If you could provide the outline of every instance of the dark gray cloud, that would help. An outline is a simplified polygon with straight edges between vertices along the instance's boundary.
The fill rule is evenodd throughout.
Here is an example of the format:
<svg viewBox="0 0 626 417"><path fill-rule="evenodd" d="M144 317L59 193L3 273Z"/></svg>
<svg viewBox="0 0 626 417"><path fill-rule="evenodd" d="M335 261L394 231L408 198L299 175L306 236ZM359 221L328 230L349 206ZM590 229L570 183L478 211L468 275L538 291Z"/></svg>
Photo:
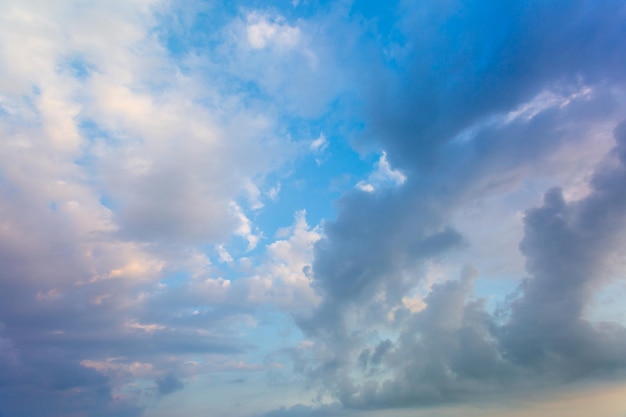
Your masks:
<svg viewBox="0 0 626 417"><path fill-rule="evenodd" d="M131 417L140 415L143 410L132 401L115 400L109 378L91 369L86 368L78 364L72 352L46 347L33 352L16 351L15 362L0 365L0 411L8 416L46 416L67 415L71 412L97 416Z"/></svg>
<svg viewBox="0 0 626 417"><path fill-rule="evenodd" d="M553 189L546 193L543 206L529 211L525 219L525 236L519 247L527 259L527 270L533 277L523 284L523 297L513 302L511 308L511 320L504 328L502 344L510 359L522 365L556 372L572 378L600 372L621 369L626 363L623 350L626 345L626 330L617 324L592 325L584 319L584 312L594 293L608 279L605 265L613 254L618 253L624 242L624 228L626 220L626 198L623 191L626 186L626 170L624 164L624 122L615 129L615 137L618 143L607 162L608 167L602 167L591 180L592 193L583 200L569 204L564 201L561 190Z"/></svg>
<svg viewBox="0 0 626 417"><path fill-rule="evenodd" d="M182 381L171 374L167 374L164 378L160 378L156 380L159 395L166 395L180 390L184 388L184 385Z"/></svg>
<svg viewBox="0 0 626 417"><path fill-rule="evenodd" d="M424 262L443 259L471 244L454 228L453 215L464 205L519 186L525 177L546 175L557 169L548 162L570 145L593 146L589 140L621 117L626 55L619 39L624 37L626 18L623 2L611 1L602 4L585 0L570 2L513 2L495 4L450 2L418 6L407 3L400 7L404 17L396 28L403 36L389 69L373 66L365 129L356 147L373 143L386 150L390 162L408 175L404 185L368 193L354 190L337 201L338 218L325 224L326 237L317 243L313 285L324 298L314 314L297 319L306 336L316 343L310 352L294 352L295 367L315 386L339 399L347 407L361 408L437 404L495 398L518 389L554 386L578 378L606 375L623 370L624 329L617 323L589 323L584 314L593 294L609 279L605 262L611 252L624 245L624 166L614 161L623 156L623 124L614 131L618 145L609 158L597 167L590 181L591 194L579 201L567 202L557 188L546 193L544 206L527 211L521 251L526 258L529 277L514 296L495 314L486 307L486 301L474 296L471 273L464 272L460 280L434 286L421 313L411 313L401 301L422 283ZM557 99L551 103L545 99L547 92ZM393 341L384 334L397 334Z"/></svg>
<svg viewBox="0 0 626 417"><path fill-rule="evenodd" d="M596 291L611 278L606 273L608 260L622 249L626 239L626 167L624 156L624 122L615 129L616 146L591 179L591 193L583 199L568 204L557 187L545 193L543 205L527 211L524 221L526 234L519 247L526 258L529 276L521 286L517 297L504 306L505 316L489 313L483 300L474 296L472 283L476 276L476 270L467 267L458 280L435 285L425 301L427 307L418 313L408 315L396 340L385 339L370 349L363 349L355 362L348 358L357 352L353 343L365 344L364 337L350 336L315 339L327 344L325 362L317 368L307 370L309 377L323 381L344 406L351 408L379 408L479 401L497 396L504 398L516 390L527 389L532 385L544 387L589 377L598 378L624 375L626 368L626 329L618 323L594 323L585 318L584 312ZM357 364L362 370L382 364L384 373L363 373L362 379L349 377Z"/></svg>
<svg viewBox="0 0 626 417"><path fill-rule="evenodd" d="M470 280L460 287L451 286L435 291L427 301L428 307L416 320L404 307L396 311L394 323L388 322L388 314L422 279L421 264L428 259L444 259L451 249L461 250L468 243L450 226L451 214L463 203L513 187L532 170L548 171L534 157L553 154L562 144L576 140L576 132L587 132L587 125L598 121L598 115L588 111L611 98L601 96L573 103L566 108L544 110L530 119L486 128L471 141L456 145L447 157L452 164L448 171L418 179L410 179L403 187L372 194L355 192L340 200L337 221L326 225L326 238L317 245L314 286L325 296L315 314L299 319L300 327L319 344L315 345L317 367L301 357L296 358L296 367L311 379L326 385L348 405L359 407L369 405L386 406L444 402L470 398L469 392L492 392L497 381L503 387L518 375L513 364L507 362L496 340L499 336L495 318L484 311L482 302L474 301L464 308L464 299L472 297ZM420 337L428 346L407 345L405 349L386 349L396 353L389 355L375 346L367 347L372 333L390 327L394 331L408 328L410 334L435 332L438 317L450 314L450 308L462 309L455 313L480 320L453 329L448 339L458 346L446 355L443 340ZM413 376L403 382L415 385L418 379L424 379L424 392L406 391L391 383L384 386L390 397L372 392L360 392L348 376L356 366L376 377L389 368L385 356L396 358L391 369L404 369ZM431 355L444 355L440 369L426 372L417 365L411 365L415 352L419 352L424 361L431 361ZM469 389L445 378L450 365L478 386ZM383 366L378 370L366 368L376 351ZM437 371L442 382L450 385L441 393L434 382ZM456 298L447 298L442 295L455 289ZM613 105L607 104L608 114L615 115ZM421 328L432 325L434 329Z"/></svg>
<svg viewBox="0 0 626 417"><path fill-rule="evenodd" d="M318 343L323 361L318 367L299 366L302 372L325 385L346 406L352 408L380 408L482 401L496 397L503 398L519 390L546 388L584 378L599 378L623 375L626 368L626 329L619 323L591 323L584 314L596 291L611 280L609 262L626 244L626 168L624 164L625 122L614 130L617 145L597 168L590 182L591 192L581 200L566 203L559 188L546 191L543 206L526 211L524 220L525 234L520 246L529 276L521 285L517 294L495 314L488 311L484 300L474 297L472 283L477 273L470 268L463 272L460 279L435 285L425 300L426 308L418 313L401 311L395 315L401 324L398 338L393 341L386 339L360 351L357 346L368 346L368 339L364 333L368 327L375 328L375 322L330 323L317 317L314 323L324 329L335 326L337 332L310 333ZM372 308L378 301L358 298L358 304L332 311L347 316ZM381 364L382 372L364 372ZM358 379L351 376L359 367L363 373ZM339 293L346 298L360 295ZM390 279L384 274L377 279Z"/></svg>
<svg viewBox="0 0 626 417"><path fill-rule="evenodd" d="M410 193L392 190L388 194L376 195L356 191L342 198L338 205L338 221L325 224L326 239L317 244L314 268L316 276L315 284L323 295L322 305L318 310L319 316L301 321L304 327L309 326L308 321L315 321L314 325L329 324L332 328L342 323L341 310L350 304L370 300L380 291L384 291L389 299L383 300L384 308L396 304L403 294L414 285L410 277L403 276L401 272L426 258L432 257L462 244L462 238L456 231L443 225L442 213L437 206L420 198L420 192ZM373 314L372 319L376 319L377 315Z"/></svg>

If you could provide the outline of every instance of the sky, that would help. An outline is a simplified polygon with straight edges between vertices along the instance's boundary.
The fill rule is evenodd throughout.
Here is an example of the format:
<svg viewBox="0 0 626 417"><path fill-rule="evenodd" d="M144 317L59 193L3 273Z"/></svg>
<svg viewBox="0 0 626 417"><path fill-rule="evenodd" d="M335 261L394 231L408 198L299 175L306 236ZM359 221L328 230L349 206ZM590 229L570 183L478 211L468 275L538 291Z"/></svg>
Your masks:
<svg viewBox="0 0 626 417"><path fill-rule="evenodd" d="M438 0L377 2L361 0L186 0L0 0L0 417L549 417L626 417L626 124L626 4L620 0Z"/></svg>

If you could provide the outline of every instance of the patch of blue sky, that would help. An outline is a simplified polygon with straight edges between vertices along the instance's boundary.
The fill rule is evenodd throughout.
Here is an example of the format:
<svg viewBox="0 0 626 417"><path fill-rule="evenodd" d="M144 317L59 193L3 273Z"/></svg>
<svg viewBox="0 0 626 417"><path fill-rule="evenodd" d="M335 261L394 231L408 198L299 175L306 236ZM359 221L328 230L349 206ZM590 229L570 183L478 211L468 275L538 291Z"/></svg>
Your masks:
<svg viewBox="0 0 626 417"><path fill-rule="evenodd" d="M278 398L294 398L294 384L268 387L268 378L264 372L248 370L233 369L228 371L214 372L207 375L200 375L190 382L185 382L185 389L176 392L165 397L146 414L147 417L169 417L175 415L193 416L216 415L228 417L260 416L262 411L279 406ZM279 389L281 394L276 395Z"/></svg>
<svg viewBox="0 0 626 417"><path fill-rule="evenodd" d="M235 2L230 1L222 2L223 9L233 13L243 13L255 10L280 13L285 19L292 21L299 19L308 19L330 10L332 6L336 5L338 1L326 0L248 0Z"/></svg>
<svg viewBox="0 0 626 417"><path fill-rule="evenodd" d="M365 19L369 24L365 26L369 29L368 33L385 45L396 43L404 43L405 37L399 29L397 25L399 16L398 15L400 9L398 8L399 0L392 0L381 2L366 0L357 0L350 3L350 17L358 19Z"/></svg>
<svg viewBox="0 0 626 417"><path fill-rule="evenodd" d="M328 136L321 131L314 135L310 135L310 145L314 140L322 138L326 141L327 145L318 152L314 151L293 168L291 175L280 181L280 192L277 196L275 201L270 200L266 202L266 208L259 212L255 220L261 229L269 233L290 225L284 223L293 221L293 216L297 211L306 210L308 224L314 226L325 220L333 220L335 215L334 202L347 190L352 188L370 172L378 155L360 155L353 150L349 143L348 138L332 134Z"/></svg>
<svg viewBox="0 0 626 417"><path fill-rule="evenodd" d="M178 271L165 271L163 277L160 281L161 283L166 285L169 287L178 287L185 284L189 281L190 277L190 273L186 271L176 270Z"/></svg>
<svg viewBox="0 0 626 417"><path fill-rule="evenodd" d="M74 159L74 163L79 166L88 173L95 176L96 170L97 159L91 152L94 145L99 142L104 142L110 145L114 145L116 141L115 136L101 127L95 120L88 118L79 118L77 125L81 137L86 141L86 145L83 149L81 155ZM100 203L112 209L113 206L113 202L110 196L103 196Z"/></svg>
<svg viewBox="0 0 626 417"><path fill-rule="evenodd" d="M223 45L224 39L224 29L238 17L244 17L247 13L256 12L278 15L292 25L300 19L309 19L329 11L336 2L330 1L286 0L250 0L241 2L223 1L225 2L200 1L192 2L156 15L158 24L154 25L153 31L161 43L173 58L177 59L185 70L185 58L191 55L205 56L214 54L216 49Z"/></svg>
<svg viewBox="0 0 626 417"><path fill-rule="evenodd" d="M216 245L212 244L204 245L200 250L211 259L211 278L216 279L220 278L231 281L250 277L246 267L241 266L249 260L251 266L257 267L264 252L265 242L261 242L257 247L251 250L246 250L247 242L240 238L235 237L223 245L223 249L232 257L232 261L225 261L220 258L220 254Z"/></svg>
<svg viewBox="0 0 626 417"><path fill-rule="evenodd" d="M153 27L153 32L172 57L181 61L191 54L200 55L205 55L207 51L212 51L222 43L221 32L225 25L231 21L238 14L239 6L232 2L194 1L172 9L168 8L166 13L156 14L158 24Z"/></svg>
<svg viewBox="0 0 626 417"><path fill-rule="evenodd" d="M347 147L346 141L342 140L331 142L324 155L314 155L303 161L290 177L281 182L281 189L276 201L267 201L267 209L260 211L256 219L258 225L264 230L275 230L289 225L284 222L293 222L293 216L296 212L304 209L307 213L307 222L311 225L319 224L323 220L332 220L336 214L333 203L348 189L353 188L359 180L366 176L371 169L373 161L364 160L356 153ZM330 141L336 138L330 137Z"/></svg>
<svg viewBox="0 0 626 417"><path fill-rule="evenodd" d="M249 358L256 362L261 363L267 359L267 355L271 353L275 353L287 347L297 345L302 340L303 335L299 329L294 324L292 317L270 306L265 308L260 309L255 312L255 326L250 326L243 330L245 338L258 348L249 354Z"/></svg>
<svg viewBox="0 0 626 417"><path fill-rule="evenodd" d="M0 117L5 118L10 118L12 123L8 125L5 129L14 125L25 126L38 126L42 124L39 118L40 114L36 103L36 99L41 93L41 89L36 85L31 85L31 95L23 95L15 100L11 97L3 97L0 93Z"/></svg>
<svg viewBox="0 0 626 417"><path fill-rule="evenodd" d="M520 280L510 277L503 276L501 277L488 277L490 278L478 277L474 282L474 296L478 298L484 298L486 302L486 308L491 314L504 305L507 299L515 294L520 285Z"/></svg>
<svg viewBox="0 0 626 417"><path fill-rule="evenodd" d="M77 126L82 137L86 139L92 143L97 140L104 140L109 141L115 138L94 120L90 118L82 118L78 121Z"/></svg>
<svg viewBox="0 0 626 417"><path fill-rule="evenodd" d="M240 321L246 322L246 319L240 319L252 310L248 308L242 308L213 304L209 302L205 302L197 305L188 304L183 308L179 309L175 309L167 313L169 316L168 320L177 327L185 327L198 328L209 327L213 324L225 321L231 323L227 328L231 331L239 335L240 331L239 329ZM243 341L237 343L238 347L234 350L237 352L243 352L252 347L250 343ZM168 285L167 291L175 290L175 286ZM179 286L184 285L183 281L176 286ZM225 349L217 347L218 351ZM227 351L233 350L226 348Z"/></svg>
<svg viewBox="0 0 626 417"><path fill-rule="evenodd" d="M345 96L339 97L327 106L327 110L321 117L314 119L296 118L285 115L280 122L287 127L286 134L306 148L307 156L298 160L291 168L288 176L280 179L281 188L276 200L267 202L269 208L259 212L257 219L263 230L275 230L285 226L286 219L292 219L295 212L303 209L307 211L307 222L311 225L319 224L323 220L332 220L335 215L333 202L347 190L355 186L357 182L367 176L378 158L375 153L363 154L357 153L352 146L354 139L362 129L362 125L355 118L352 112L354 107L351 103L345 104L355 98ZM314 141L320 141L316 147Z"/></svg>
<svg viewBox="0 0 626 417"><path fill-rule="evenodd" d="M112 211L117 211L120 207L120 202L112 197L111 195L105 193L100 195L99 202L102 206L107 208L111 210Z"/></svg>
<svg viewBox="0 0 626 417"><path fill-rule="evenodd" d="M36 102L37 97L41 95L41 91L40 87L36 85L31 85L31 91L32 95L23 95L21 98L21 102L17 105L26 111L11 112L10 116L13 118L14 122L20 122L24 126L40 126L43 124L40 117L41 115L39 108Z"/></svg>
<svg viewBox="0 0 626 417"><path fill-rule="evenodd" d="M96 70L95 66L87 61L84 56L78 55L74 55L66 58L59 66L58 71L63 73L65 72L71 74L75 78L82 81L88 79L92 72Z"/></svg>
<svg viewBox="0 0 626 417"><path fill-rule="evenodd" d="M245 362L250 365L250 370L259 369L253 373L261 374L266 384L268 378L277 382L281 380L293 379L291 358L289 353L290 349L296 349L304 341L304 336L293 322L293 318L281 311L266 308L255 312L255 325L249 326L243 330L242 339L252 347L245 352Z"/></svg>
<svg viewBox="0 0 626 417"><path fill-rule="evenodd" d="M242 236L236 236L225 242L225 248L235 260L244 257L256 264L264 255L266 246L274 242L278 230L293 225L295 213L305 209L307 222L312 228L326 220L333 220L335 215L334 202L346 191L352 188L370 173L379 157L376 153L360 154L354 151L350 138L363 128L343 110L341 99L337 99L328 106L328 111L321 117L314 119L295 117L286 114L282 116L280 123L284 128L282 134L286 135L299 145L302 153L286 167L267 176L263 182L261 191L265 193L262 197L264 207L258 210L247 210L246 214L250 219L254 228L253 233L261 237L256 248L249 250L247 241ZM241 272L222 262L219 268L223 278L235 280L241 277ZM214 259L219 259L213 246L207 246L202 250ZM324 141L317 149L312 144L316 141ZM273 188L274 195L268 195ZM329 136L323 132L333 132Z"/></svg>
<svg viewBox="0 0 626 417"><path fill-rule="evenodd" d="M233 98L246 109L259 112L271 110L272 102L273 98L269 93L260 87L257 81L243 78L227 73L215 73L210 70L203 70L202 76L207 83L215 87L220 94ZM223 110L225 106L233 104L221 101L214 96L199 96L194 99L194 104L201 106L209 110L214 110L218 111Z"/></svg>

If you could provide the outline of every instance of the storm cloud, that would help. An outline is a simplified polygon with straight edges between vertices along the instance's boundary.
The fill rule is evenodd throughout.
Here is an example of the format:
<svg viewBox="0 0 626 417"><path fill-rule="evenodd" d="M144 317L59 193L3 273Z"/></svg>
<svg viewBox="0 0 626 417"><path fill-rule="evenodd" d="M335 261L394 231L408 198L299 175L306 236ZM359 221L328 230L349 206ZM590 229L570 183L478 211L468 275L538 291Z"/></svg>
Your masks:
<svg viewBox="0 0 626 417"><path fill-rule="evenodd" d="M326 236L316 245L313 285L324 297L314 314L300 319L300 326L315 344L314 362L297 368L348 408L378 408L470 402L505 396L516 390L550 386L588 377L597 378L623 372L625 335L622 323L593 323L584 314L595 293L616 277L609 272L624 243L624 208L623 123L611 134L623 110L620 100L624 85L624 51L619 41L624 35L624 6L619 2L580 2L473 4L455 2L424 6L400 5L404 13L396 29L403 35L391 69L381 70L383 82L373 83L367 101L367 123L357 147L369 141L386 150L390 162L408 176L403 185L373 192L354 191L339 199L337 219L325 225ZM476 295L472 283L481 273L468 265L458 280L435 284L423 300L424 309L411 312L405 300L424 284L426 263L448 258L472 243L453 222L463 206L520 188L523 178L548 174L564 148L587 141L599 127L617 142L587 180L589 191L583 198L567 201L558 187L545 192L543 206L526 210L522 239L519 248L526 261L527 279L494 310L487 307L487 300ZM397 335L390 340L381 335Z"/></svg>

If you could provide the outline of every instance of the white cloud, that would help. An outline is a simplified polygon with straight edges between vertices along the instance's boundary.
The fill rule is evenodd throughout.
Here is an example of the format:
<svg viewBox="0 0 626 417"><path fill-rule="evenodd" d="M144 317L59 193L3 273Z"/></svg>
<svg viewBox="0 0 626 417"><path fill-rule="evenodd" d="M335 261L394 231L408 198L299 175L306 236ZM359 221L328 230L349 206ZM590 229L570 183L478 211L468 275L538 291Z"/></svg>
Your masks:
<svg viewBox="0 0 626 417"><path fill-rule="evenodd" d="M277 184L268 190L266 194L270 200L275 201L278 199L281 189L281 183L277 183Z"/></svg>
<svg viewBox="0 0 626 417"><path fill-rule="evenodd" d="M356 185L356 189L370 193L374 192L378 189L391 186L393 187L402 185L406 180L406 176L399 170L394 170L389 163L387 159L386 152L383 151L379 159L376 163L373 171L369 174L368 179L359 181Z"/></svg>
<svg viewBox="0 0 626 417"><path fill-rule="evenodd" d="M362 191L366 192L371 193L375 191L375 189L373 185L364 181L360 181L356 184L356 188Z"/></svg>
<svg viewBox="0 0 626 417"><path fill-rule="evenodd" d="M321 237L319 229L308 225L305 211L296 212L293 226L284 229L280 238L267 246L263 255L254 263L248 258L237 259L237 264L248 264L239 271L243 275L232 281L221 278L209 278L191 281L185 293L176 295L163 294L164 304L172 302L167 300L171 297L181 297L176 301L180 306L210 303L214 305L247 306L254 305L272 305L289 312L303 312L308 311L319 302L319 297L311 287L311 265L314 255L314 245ZM218 247L218 251L222 261L234 265L232 256Z"/></svg>
<svg viewBox="0 0 626 417"><path fill-rule="evenodd" d="M238 228L235 230L235 234L245 239L248 243L247 251L250 251L256 247L261 236L253 233L251 221L246 216L239 205L238 205L234 200L231 204L231 209L234 215L237 219L239 223Z"/></svg>
<svg viewBox="0 0 626 417"><path fill-rule="evenodd" d="M284 22L281 17L271 18L265 15L254 12L247 15L247 24L246 28L247 40L250 46L255 49L261 49L270 46L274 46L280 49L290 50L299 44L301 36L300 29L296 26L291 26Z"/></svg>
<svg viewBox="0 0 626 417"><path fill-rule="evenodd" d="M318 138L312 141L310 145L310 148L313 152L318 153L324 152L328 146L328 141L324 135L325 134L321 133Z"/></svg>
<svg viewBox="0 0 626 417"><path fill-rule="evenodd" d="M225 263L229 263L233 262L233 259L231 255L226 249L223 244L217 245L217 249L220 261Z"/></svg>
<svg viewBox="0 0 626 417"><path fill-rule="evenodd" d="M183 360L187 349L215 346L227 356L238 351L235 339L222 340L242 317L230 312L210 323L211 334L194 333L208 322L206 311L176 319L180 305L154 305L154 300L165 293L175 299L177 289L193 281L207 302L225 300L232 284L213 272L205 247L220 246L234 235L241 236L252 250L261 238L245 210L261 208L259 188L265 176L281 168L295 150L289 139L276 134L275 115L264 106L249 105L237 92L227 92L201 68L184 68L163 47L153 30L158 14L168 10L169 3L158 1L116 1L78 5L75 1L43 2L0 2L0 61L8 64L0 66L0 258L0 316L12 311L11 331L40 341L26 355L17 372L40 374L45 379L80 371L93 376L89 368L108 376L100 394L77 387L72 398L97 400L107 414L111 386L123 391L132 403L135 393L122 385L133 378L156 377ZM259 22L258 39L277 48L292 48L300 31L277 22ZM21 348L0 332L0 349L6 358ZM150 355L153 372L131 371L144 355ZM47 357L49 342L64 346L52 357ZM124 352L125 359L106 360L109 351ZM174 327L170 321L190 318L197 320ZM225 249L218 254L223 262L230 262ZM178 346L168 346L175 332ZM111 341L105 345L92 342L97 339ZM39 318L36 325L24 315ZM115 400L120 411L125 403ZM212 57L197 57L207 63ZM8 365L0 360L3 373ZM146 345L147 338L159 339Z"/></svg>

